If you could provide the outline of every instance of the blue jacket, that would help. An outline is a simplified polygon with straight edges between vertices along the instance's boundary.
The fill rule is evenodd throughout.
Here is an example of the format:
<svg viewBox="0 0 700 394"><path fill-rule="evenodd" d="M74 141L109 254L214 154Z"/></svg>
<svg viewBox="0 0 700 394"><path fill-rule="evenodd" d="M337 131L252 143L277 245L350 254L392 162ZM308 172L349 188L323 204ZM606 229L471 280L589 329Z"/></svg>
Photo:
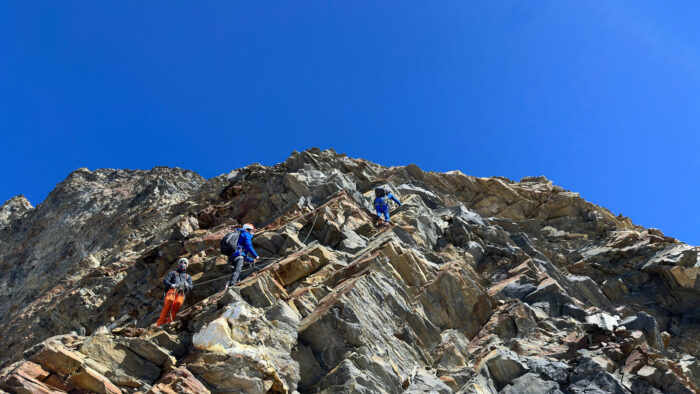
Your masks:
<svg viewBox="0 0 700 394"><path fill-rule="evenodd" d="M400 201L391 193L388 193L388 194L382 197L376 197L374 201L375 208L378 212L382 212L388 209L388 204L389 204L388 200L392 200L398 204L400 207L401 205Z"/></svg>
<svg viewBox="0 0 700 394"><path fill-rule="evenodd" d="M247 261L252 261L252 258L248 257L248 255L251 255L257 259L258 255L253 246L252 243L253 234L245 230L241 229L237 229L237 231L241 232L238 239L236 252L232 256L233 258L237 257L241 255L245 256Z"/></svg>

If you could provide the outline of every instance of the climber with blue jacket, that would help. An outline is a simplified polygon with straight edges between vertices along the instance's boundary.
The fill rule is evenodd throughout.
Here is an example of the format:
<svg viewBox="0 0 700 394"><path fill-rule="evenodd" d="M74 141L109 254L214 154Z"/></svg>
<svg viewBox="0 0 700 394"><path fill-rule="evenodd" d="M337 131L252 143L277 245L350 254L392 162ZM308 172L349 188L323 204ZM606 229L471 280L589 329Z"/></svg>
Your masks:
<svg viewBox="0 0 700 394"><path fill-rule="evenodd" d="M392 193L385 191L387 190L381 187L377 187L375 190L375 195L374 204L377 215L377 225L381 221L383 216L384 221L384 225L389 226L391 225L390 220L389 209L390 211L389 201L392 200L401 207L401 203Z"/></svg>
<svg viewBox="0 0 700 394"><path fill-rule="evenodd" d="M232 233L226 235L222 241L222 252L234 250L232 254L223 253L229 255L228 261L232 270L232 275L226 287L234 286L238 281L242 267L244 262L255 263L259 257L252 244L252 239L256 228L251 223L245 223L242 228L238 229ZM235 247L225 247L226 242L234 243ZM238 239L234 241L235 237Z"/></svg>

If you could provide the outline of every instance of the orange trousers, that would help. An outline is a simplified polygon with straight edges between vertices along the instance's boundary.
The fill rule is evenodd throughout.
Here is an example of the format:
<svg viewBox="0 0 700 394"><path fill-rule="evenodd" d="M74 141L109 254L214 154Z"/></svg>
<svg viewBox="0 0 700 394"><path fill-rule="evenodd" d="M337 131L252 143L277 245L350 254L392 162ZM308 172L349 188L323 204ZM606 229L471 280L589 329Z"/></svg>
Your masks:
<svg viewBox="0 0 700 394"><path fill-rule="evenodd" d="M184 301L185 297L183 293L177 293L172 288L166 293L164 305L160 316L157 322L157 326L160 326L164 324L169 323L174 320L178 312Z"/></svg>

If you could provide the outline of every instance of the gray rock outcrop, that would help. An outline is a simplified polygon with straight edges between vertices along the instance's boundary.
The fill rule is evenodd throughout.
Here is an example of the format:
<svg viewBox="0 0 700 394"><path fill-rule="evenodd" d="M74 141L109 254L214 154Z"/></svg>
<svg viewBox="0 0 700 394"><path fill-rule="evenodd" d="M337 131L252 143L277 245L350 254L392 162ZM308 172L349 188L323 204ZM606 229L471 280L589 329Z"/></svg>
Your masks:
<svg viewBox="0 0 700 394"><path fill-rule="evenodd" d="M0 207L0 390L11 392L164 392L333 393L338 392L481 393L698 392L699 375L700 295L698 249L638 225L553 184L544 177L527 177L518 182L502 178L475 178L456 171L445 173L424 172L414 165L387 167L317 148L294 153L284 162L271 167L251 165L208 180L190 171L159 167L148 171L79 169L71 174L36 208L17 196ZM264 260L245 269L237 287L223 290L230 271L225 256L219 255L218 242L226 233L249 221L259 228L253 242ZM195 285L175 322L157 328L154 324L161 310L162 279L180 257L188 257ZM404 203L392 210L392 227L375 227L372 205L373 189L381 184L391 189Z"/></svg>

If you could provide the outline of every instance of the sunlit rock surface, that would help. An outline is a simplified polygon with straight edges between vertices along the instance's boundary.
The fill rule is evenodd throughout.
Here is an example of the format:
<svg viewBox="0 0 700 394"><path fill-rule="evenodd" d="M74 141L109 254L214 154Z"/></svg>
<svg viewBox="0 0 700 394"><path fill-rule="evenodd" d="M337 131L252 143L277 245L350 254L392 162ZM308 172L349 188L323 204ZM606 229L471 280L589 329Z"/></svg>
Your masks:
<svg viewBox="0 0 700 394"><path fill-rule="evenodd" d="M474 178L455 171L444 173L424 172L414 165L389 168L329 151L310 148L271 168L255 164L209 180L187 170L158 167L151 170L75 170L36 208L19 195L0 206L0 392L199 393L215 392L280 393L395 392L424 393L697 393L700 382L700 290L698 249L663 235L659 229L645 229L539 177L527 177L517 182L502 178ZM224 291L229 272L226 257L219 255L218 244L223 235L245 222L257 224L254 246L265 259L253 267L245 266L240 285ZM153 327L162 307L162 279L180 257L188 257L195 285L175 322L159 328ZM390 189L404 204L392 210L392 227L376 227L372 210L373 189L381 184Z"/></svg>

